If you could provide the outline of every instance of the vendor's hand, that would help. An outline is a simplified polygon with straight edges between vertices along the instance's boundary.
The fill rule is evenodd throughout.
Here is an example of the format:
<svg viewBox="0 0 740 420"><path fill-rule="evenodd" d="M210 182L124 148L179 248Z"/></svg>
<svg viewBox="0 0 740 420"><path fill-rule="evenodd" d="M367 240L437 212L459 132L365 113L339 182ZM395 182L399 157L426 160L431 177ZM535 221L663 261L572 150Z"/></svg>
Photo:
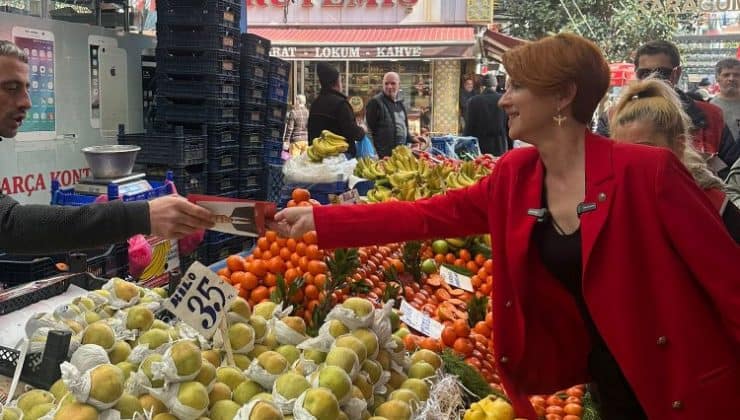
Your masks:
<svg viewBox="0 0 740 420"><path fill-rule="evenodd" d="M160 197L149 202L150 228L152 235L167 239L179 239L199 230L211 228L213 226L212 213L208 210L192 203L180 196L170 195L171 196Z"/></svg>
<svg viewBox="0 0 740 420"><path fill-rule="evenodd" d="M285 209L277 213L274 217L275 223L272 224L271 228L277 231L280 236L299 238L307 232L315 230L313 207L309 206L303 207L294 207Z"/></svg>

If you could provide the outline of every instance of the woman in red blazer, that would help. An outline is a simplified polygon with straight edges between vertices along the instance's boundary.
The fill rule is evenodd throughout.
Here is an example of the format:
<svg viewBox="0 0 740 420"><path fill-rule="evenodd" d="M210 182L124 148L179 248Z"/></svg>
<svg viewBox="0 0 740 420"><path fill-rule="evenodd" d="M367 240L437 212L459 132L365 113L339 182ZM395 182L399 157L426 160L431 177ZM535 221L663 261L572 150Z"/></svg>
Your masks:
<svg viewBox="0 0 740 420"><path fill-rule="evenodd" d="M590 133L586 126L609 84L609 69L596 45L573 34L560 34L510 50L503 58L511 83L500 103L509 116L509 137L524 140L536 147L510 151L499 160L492 174L475 185L426 200L365 205L286 209L275 216L284 231L296 236L315 228L322 248L344 247L491 232L495 270L492 297L496 367L518 416L533 420L537 418L527 396L552 392L579 383L593 382L602 402L602 419L661 420L733 418L740 384L740 287L735 268L740 258L740 249L726 232L715 209L680 162L666 149L617 143Z"/></svg>

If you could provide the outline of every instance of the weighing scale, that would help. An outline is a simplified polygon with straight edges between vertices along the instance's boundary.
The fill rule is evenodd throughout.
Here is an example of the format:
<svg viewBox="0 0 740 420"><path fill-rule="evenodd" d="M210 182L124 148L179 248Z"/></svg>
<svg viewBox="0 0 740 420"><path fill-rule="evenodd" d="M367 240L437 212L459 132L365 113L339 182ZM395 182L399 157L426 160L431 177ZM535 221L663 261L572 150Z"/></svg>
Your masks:
<svg viewBox="0 0 740 420"><path fill-rule="evenodd" d="M153 190L151 184L145 179L145 173L141 173L136 173L122 177L108 179L89 177L83 178L73 187L76 193L88 195L107 195L110 183L118 186L118 196L130 195Z"/></svg>

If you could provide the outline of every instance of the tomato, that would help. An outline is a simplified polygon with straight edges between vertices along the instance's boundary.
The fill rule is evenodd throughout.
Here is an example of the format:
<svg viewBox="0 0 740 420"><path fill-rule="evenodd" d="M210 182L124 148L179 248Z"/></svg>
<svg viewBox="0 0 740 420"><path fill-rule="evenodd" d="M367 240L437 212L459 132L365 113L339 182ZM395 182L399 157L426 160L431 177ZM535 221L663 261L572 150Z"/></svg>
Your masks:
<svg viewBox="0 0 740 420"><path fill-rule="evenodd" d="M551 414L556 414L561 416L565 414L564 411L563 407L556 405L551 405L546 408L546 413Z"/></svg>
<svg viewBox="0 0 740 420"><path fill-rule="evenodd" d="M583 409L581 405L572 403L570 403L565 405L563 409L564 413L572 415L581 416L583 412Z"/></svg>
<svg viewBox="0 0 740 420"><path fill-rule="evenodd" d="M565 405L563 400L559 397L556 395L550 395L546 400L546 404L549 406L559 406L561 407Z"/></svg>

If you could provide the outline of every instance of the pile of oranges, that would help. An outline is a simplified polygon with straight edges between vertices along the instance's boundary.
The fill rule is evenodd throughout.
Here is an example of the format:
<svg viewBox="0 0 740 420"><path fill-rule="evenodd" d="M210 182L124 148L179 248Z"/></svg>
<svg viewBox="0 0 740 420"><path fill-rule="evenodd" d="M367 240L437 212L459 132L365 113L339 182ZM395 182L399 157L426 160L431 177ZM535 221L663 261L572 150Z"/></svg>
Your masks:
<svg viewBox="0 0 740 420"><path fill-rule="evenodd" d="M530 401L532 404L538 417L548 420L580 420L584 412L583 403L583 399L585 392L585 387L582 385L577 385L549 396L543 395L538 395L530 397Z"/></svg>

